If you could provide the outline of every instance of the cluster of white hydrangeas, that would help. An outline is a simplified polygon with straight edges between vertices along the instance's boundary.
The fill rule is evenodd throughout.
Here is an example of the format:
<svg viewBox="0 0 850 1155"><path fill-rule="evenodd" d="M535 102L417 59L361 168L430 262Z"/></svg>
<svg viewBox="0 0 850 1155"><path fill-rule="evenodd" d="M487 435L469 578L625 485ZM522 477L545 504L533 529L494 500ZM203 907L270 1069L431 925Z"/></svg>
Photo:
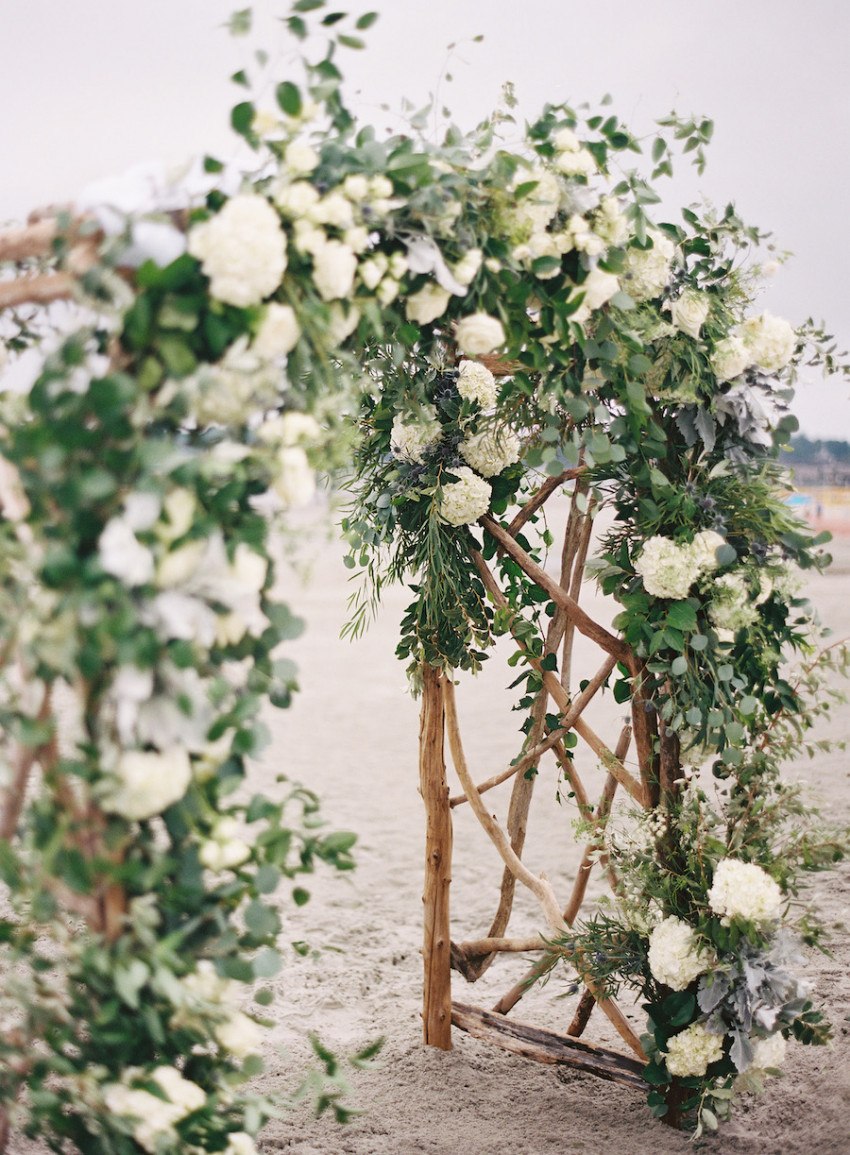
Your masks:
<svg viewBox="0 0 850 1155"><path fill-rule="evenodd" d="M650 595L661 598L684 599L702 572L699 558L688 544L679 545L671 539L661 536L654 536L645 541L641 554L634 564L636 572L641 576L644 588Z"/></svg>
<svg viewBox="0 0 850 1155"><path fill-rule="evenodd" d="M459 446L459 453L469 465L484 477L491 477L500 473L506 468L519 460L521 449L520 439L513 430L502 427L485 429L464 439Z"/></svg>
<svg viewBox="0 0 850 1155"><path fill-rule="evenodd" d="M496 404L498 393L498 385L492 372L483 365L477 362L462 360L459 365L457 384L458 392L463 399L477 403L482 410L491 410Z"/></svg>
<svg viewBox="0 0 850 1155"><path fill-rule="evenodd" d="M465 317L458 322L455 328L455 341L460 352L470 356L488 354L504 345L506 338L502 324L498 319L484 313L476 313Z"/></svg>
<svg viewBox="0 0 850 1155"><path fill-rule="evenodd" d="M715 578L710 587L709 619L718 630L731 631L734 635L738 630L748 628L757 618L757 602L752 595L744 574L740 572L734 572Z"/></svg>
<svg viewBox="0 0 850 1155"><path fill-rule="evenodd" d="M756 317L748 318L740 327L740 335L750 354L752 363L769 373L777 372L786 366L793 357L797 342L796 332L787 321L765 312Z"/></svg>
<svg viewBox="0 0 850 1155"><path fill-rule="evenodd" d="M572 129L564 127L556 131L551 138L556 152L553 164L563 175L591 177L598 172L598 165L592 153L585 147Z"/></svg>
<svg viewBox="0 0 850 1155"><path fill-rule="evenodd" d="M251 347L252 352L265 359L271 360L285 356L295 347L300 336L301 329L292 306L272 302L267 306Z"/></svg>
<svg viewBox="0 0 850 1155"><path fill-rule="evenodd" d="M133 1137L142 1149L152 1154L162 1149L163 1142L176 1142L175 1124L206 1104L206 1093L196 1084L184 1078L173 1066L160 1066L151 1073L150 1079L157 1083L167 1097L163 1099L145 1090L134 1088L126 1084L142 1076L142 1072L131 1070L126 1073L127 1082L107 1084L103 1089L103 1103L111 1114L133 1120Z"/></svg>
<svg viewBox="0 0 850 1155"><path fill-rule="evenodd" d="M153 751L125 750L120 754L107 782L107 792L101 803L105 811L118 814L129 821L144 820L161 813L184 796L191 780L191 766L187 749L176 746L163 752Z"/></svg>
<svg viewBox="0 0 850 1155"><path fill-rule="evenodd" d="M492 494L491 485L466 466L452 468L452 473L457 477L457 481L447 483L442 488L439 511L441 519L448 524L456 526L472 524L489 511Z"/></svg>
<svg viewBox="0 0 850 1155"><path fill-rule="evenodd" d="M219 872L237 867L247 861L251 855L251 848L239 837L240 831L239 823L234 818L224 817L216 822L210 838L204 841L200 847L199 858L203 865L214 872Z"/></svg>
<svg viewBox="0 0 850 1155"><path fill-rule="evenodd" d="M652 230L649 235L653 243L651 248L645 249L630 248L627 252L626 267L623 280L624 287L631 297L637 301L645 301L660 296L670 281L671 265L676 250L672 241L662 233Z"/></svg>
<svg viewBox="0 0 850 1155"><path fill-rule="evenodd" d="M188 251L201 262L203 271L210 279L210 293L216 299L243 308L258 304L278 288L287 265L287 242L278 215L264 197L251 194L240 194L228 200L220 211L209 220L195 225L189 230Z"/></svg>
<svg viewBox="0 0 850 1155"><path fill-rule="evenodd" d="M438 420L435 405L429 404L423 406L417 419L407 421L401 413L395 416L391 431L391 448L396 455L409 462L422 463L427 450L442 439L442 426Z"/></svg>
<svg viewBox="0 0 850 1155"><path fill-rule="evenodd" d="M795 330L787 321L765 312L757 316L748 318L727 337L717 343L710 359L719 383L732 380L751 367L756 366L769 373L778 372L790 362L796 349L797 337Z"/></svg>
<svg viewBox="0 0 850 1155"><path fill-rule="evenodd" d="M721 1059L723 1055L723 1036L709 1032L702 1023L695 1023L668 1040L665 1061L669 1073L675 1077L700 1077L705 1075L709 1065Z"/></svg>
<svg viewBox="0 0 850 1155"><path fill-rule="evenodd" d="M720 563L717 558L717 551L726 544L725 537L713 530L704 530L696 534L690 546L692 552L703 574L717 569Z"/></svg>
<svg viewBox="0 0 850 1155"><path fill-rule="evenodd" d="M696 340L700 335L700 331L708 316L710 307L708 295L693 289L686 289L679 297L674 300L666 302L663 308L670 312L672 322L677 329Z"/></svg>
<svg viewBox="0 0 850 1155"><path fill-rule="evenodd" d="M780 916L783 902L782 892L777 882L758 865L726 857L717 865L707 901L711 910L726 920L737 918L756 923L772 921Z"/></svg>
<svg viewBox="0 0 850 1155"><path fill-rule="evenodd" d="M674 916L668 916L652 930L649 941L648 959L651 972L655 979L675 991L685 990L695 978L709 970L716 960L713 952L700 942L695 930L682 920Z"/></svg>

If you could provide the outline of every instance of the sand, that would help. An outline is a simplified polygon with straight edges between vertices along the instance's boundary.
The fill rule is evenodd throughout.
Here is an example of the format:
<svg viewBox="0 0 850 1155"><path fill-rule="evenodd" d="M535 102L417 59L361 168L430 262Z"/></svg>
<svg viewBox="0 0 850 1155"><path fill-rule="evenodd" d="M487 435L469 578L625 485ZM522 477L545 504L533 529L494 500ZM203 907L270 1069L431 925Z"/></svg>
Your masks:
<svg viewBox="0 0 850 1155"><path fill-rule="evenodd" d="M323 1155L457 1155L618 1152L668 1155L693 1150L688 1137L653 1121L641 1095L582 1073L564 1072L516 1058L456 1031L451 1053L421 1045L421 916L423 811L417 788L418 705L408 694L403 668L392 654L406 590L389 590L381 616L362 641L338 640L350 585L337 542L316 546L312 571L304 587L290 578L291 600L308 622L307 633L287 650L299 663L302 692L291 710L273 715L274 744L255 769L252 786L271 791L281 771L318 791L330 827L358 832L357 871L341 876L323 868L306 881L313 900L299 910L284 902L286 940L307 940L313 949L303 958L289 952L283 974L274 982L276 1026L267 1048L267 1071L257 1082L262 1091L290 1093L310 1056L305 1034L312 1029L340 1055L352 1053L382 1035L386 1043L375 1070L349 1070L350 1102L363 1113L346 1126L313 1117L303 1104L286 1111L263 1132L260 1151ZM813 955L808 973L835 1026L835 1042L828 1048L791 1047L785 1073L758 1100L743 1100L730 1124L703 1144L707 1151L767 1155L848 1152L850 996L848 918L850 867L835 872L814 877L811 893L834 929L833 955ZM504 690L514 674L495 658L477 679L464 678L457 694L470 768L478 781L507 766L518 750L520 716L510 711L517 692ZM501 872L495 852L466 806L456 810L452 908L454 938L485 934L496 905ZM557 800L554 762L540 768L525 857L535 871L546 870L560 899L567 894L579 855L572 842L573 804ZM850 821L850 776L845 755L837 751L795 768L838 820ZM850 542L841 542L835 571L812 582L810 591L824 619L840 637L850 633ZM565 971L530 992L513 1013L516 1019L563 1031L575 1005ZM454 975L454 998L487 1008L522 975L530 959L501 957L474 987ZM607 703L594 706L593 726L613 743L623 708ZM534 904L521 893L511 929L524 934L540 925ZM609 1045L619 1044L599 1011L593 1014L586 1038ZM577 763L593 794L602 782L595 759L583 751ZM503 788L488 795L490 809L504 820L507 796ZM597 653L582 644L576 658L589 673ZM849 736L847 714L833 721L832 736ZM12 1140L13 1155L35 1155L39 1147ZM589 607L594 600L589 586L582 598ZM630 1011L633 1022L642 1028L640 1011Z"/></svg>

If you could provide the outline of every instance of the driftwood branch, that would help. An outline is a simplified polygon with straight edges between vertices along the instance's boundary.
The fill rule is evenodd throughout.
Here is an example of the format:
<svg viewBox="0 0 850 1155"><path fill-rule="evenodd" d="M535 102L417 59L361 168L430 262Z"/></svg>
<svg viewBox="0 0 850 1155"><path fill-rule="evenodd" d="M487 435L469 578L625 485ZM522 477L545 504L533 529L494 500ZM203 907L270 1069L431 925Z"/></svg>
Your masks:
<svg viewBox="0 0 850 1155"><path fill-rule="evenodd" d="M590 1072L599 1077L645 1091L646 1085L642 1077L643 1063L627 1055L513 1021L495 1013L454 1002L452 1010L452 1020L455 1025L477 1038L494 1044L513 1053L545 1064L566 1066Z"/></svg>
<svg viewBox="0 0 850 1155"><path fill-rule="evenodd" d="M579 466L564 471L560 474L545 481L536 492L525 504L510 523L507 532L514 537L520 531L543 504L560 488L567 482L580 476L586 472L587 466Z"/></svg>
<svg viewBox="0 0 850 1155"><path fill-rule="evenodd" d="M598 623L585 612L574 598L536 562L522 548L492 517L486 515L479 520L482 526L537 585L546 592L555 604L564 609L577 630L595 642L619 661L627 661L633 656L630 647Z"/></svg>

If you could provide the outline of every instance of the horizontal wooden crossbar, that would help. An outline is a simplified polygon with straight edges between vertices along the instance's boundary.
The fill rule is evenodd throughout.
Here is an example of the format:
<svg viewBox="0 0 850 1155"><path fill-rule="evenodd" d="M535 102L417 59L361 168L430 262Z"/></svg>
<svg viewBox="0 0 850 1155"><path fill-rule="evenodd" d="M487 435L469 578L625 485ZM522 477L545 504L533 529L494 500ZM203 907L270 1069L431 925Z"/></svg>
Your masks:
<svg viewBox="0 0 850 1155"><path fill-rule="evenodd" d="M545 1064L569 1067L586 1071L598 1077L644 1091L647 1086L642 1077L643 1063L627 1055L515 1021L497 1013L459 1003L452 1002L452 1023L472 1036L501 1047L510 1052Z"/></svg>

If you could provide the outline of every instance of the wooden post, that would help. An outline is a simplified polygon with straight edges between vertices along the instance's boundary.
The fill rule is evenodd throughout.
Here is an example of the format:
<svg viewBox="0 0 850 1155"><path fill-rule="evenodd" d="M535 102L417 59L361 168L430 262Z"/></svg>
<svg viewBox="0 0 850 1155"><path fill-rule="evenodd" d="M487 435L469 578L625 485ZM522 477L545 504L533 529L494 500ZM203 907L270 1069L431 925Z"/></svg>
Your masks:
<svg viewBox="0 0 850 1155"><path fill-rule="evenodd" d="M424 967L423 1016L423 1036L425 1044L447 1050L451 1049L451 951L449 910L452 846L452 823L444 755L445 716L444 697L444 676L438 668L422 663L422 700L420 720L420 789L426 812L425 879L423 896L424 914L423 961Z"/></svg>

